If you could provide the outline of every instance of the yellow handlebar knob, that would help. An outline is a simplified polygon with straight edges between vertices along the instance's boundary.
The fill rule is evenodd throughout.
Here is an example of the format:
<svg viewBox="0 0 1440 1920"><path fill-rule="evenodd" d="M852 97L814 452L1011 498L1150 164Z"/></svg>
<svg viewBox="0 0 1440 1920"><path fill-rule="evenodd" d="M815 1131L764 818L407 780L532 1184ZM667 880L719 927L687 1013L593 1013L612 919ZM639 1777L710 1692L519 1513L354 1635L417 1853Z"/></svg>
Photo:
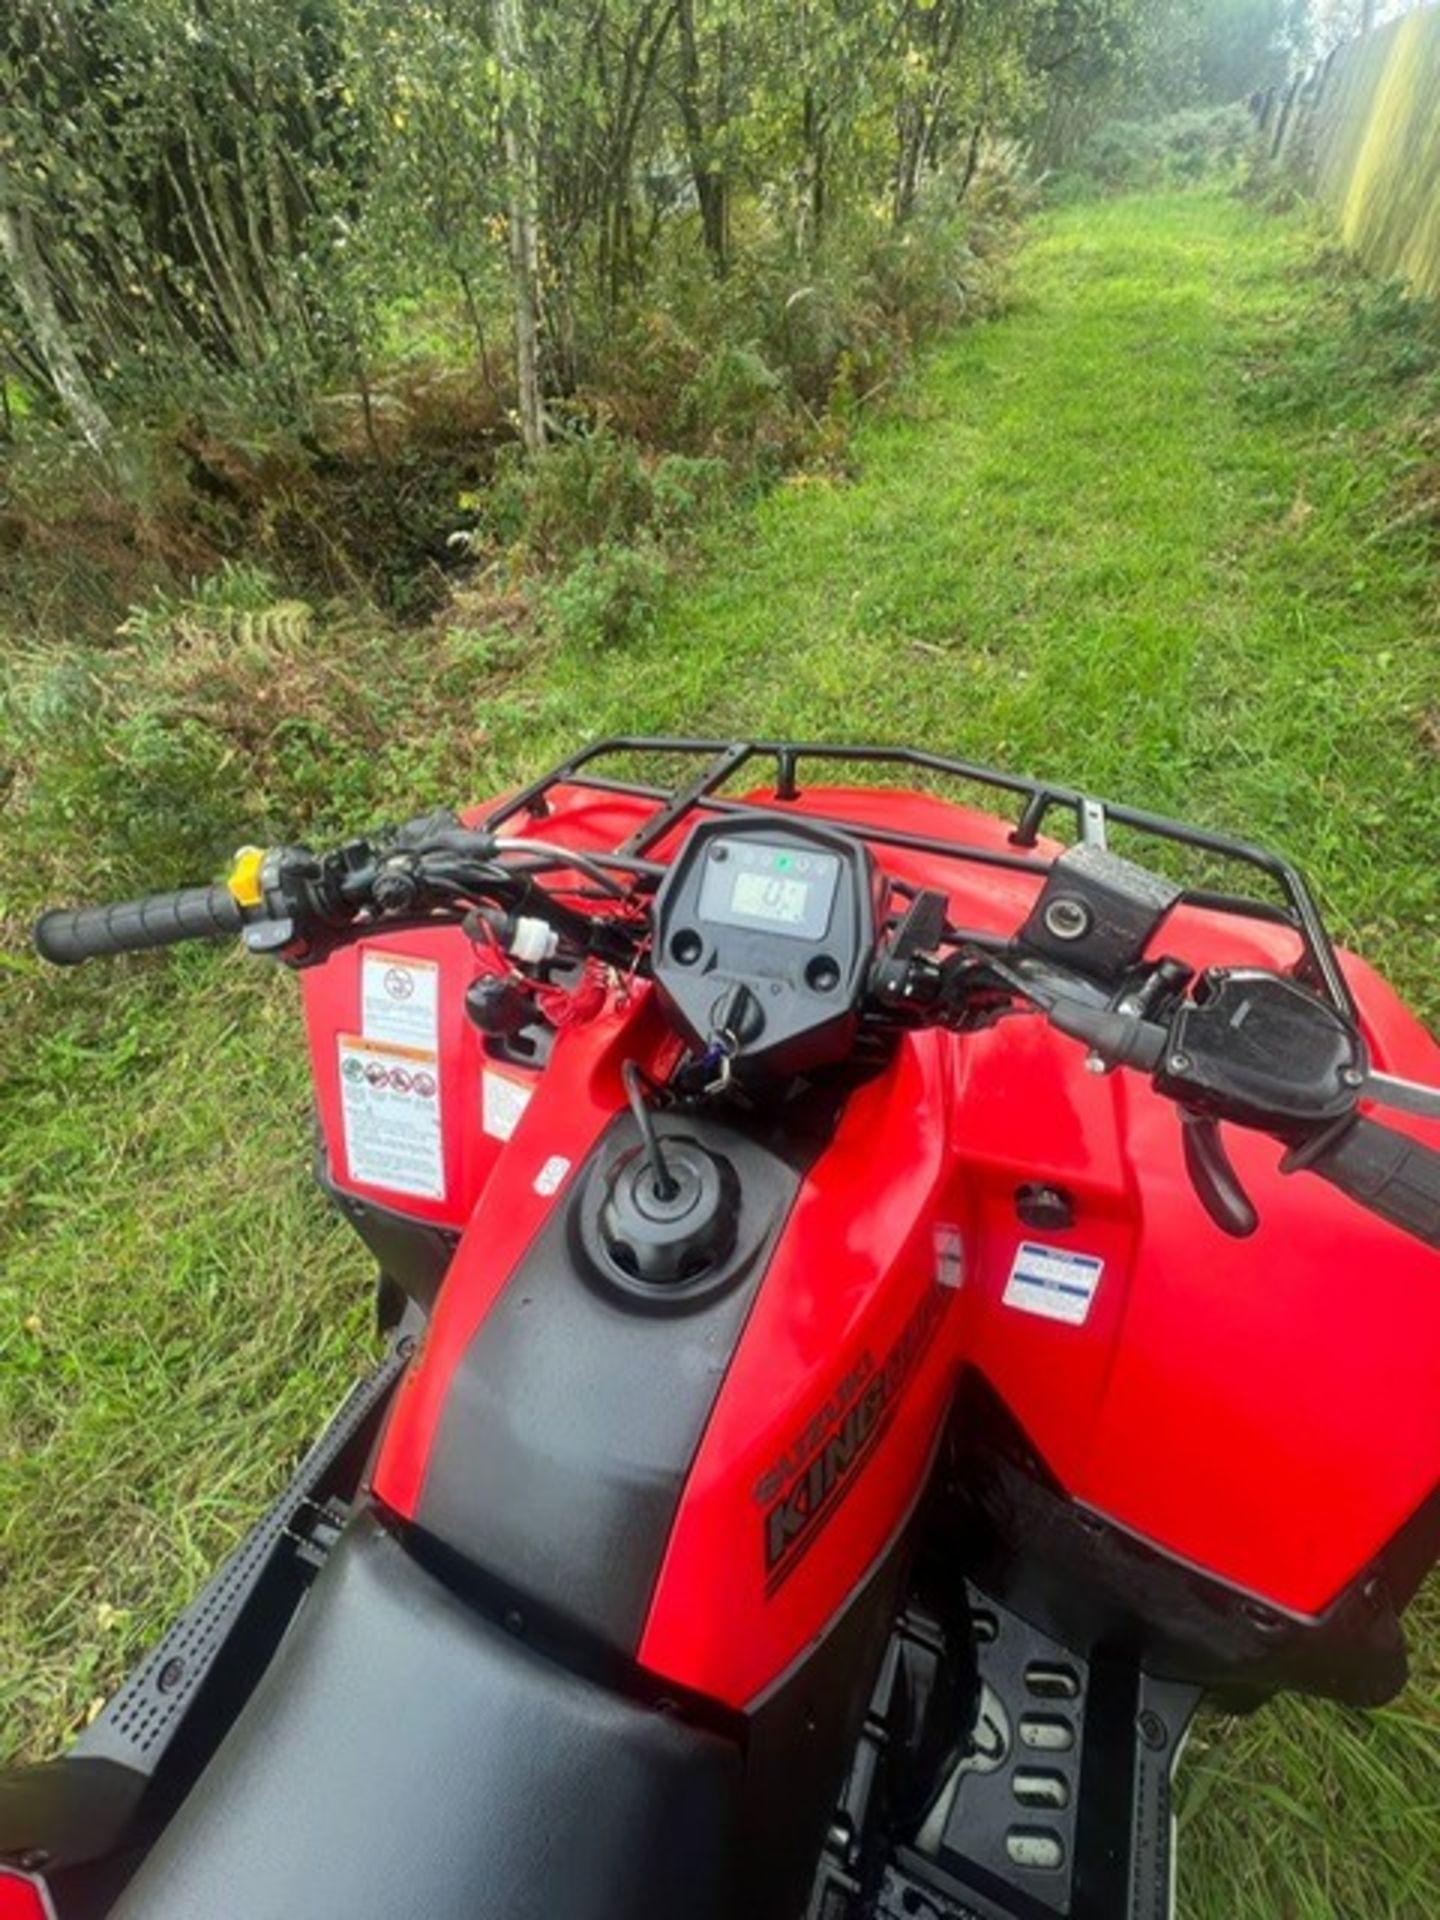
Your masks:
<svg viewBox="0 0 1440 1920"><path fill-rule="evenodd" d="M261 868L265 855L265 849L247 846L237 852L226 882L227 888L235 902L243 908L255 908L263 903L263 889L261 879Z"/></svg>

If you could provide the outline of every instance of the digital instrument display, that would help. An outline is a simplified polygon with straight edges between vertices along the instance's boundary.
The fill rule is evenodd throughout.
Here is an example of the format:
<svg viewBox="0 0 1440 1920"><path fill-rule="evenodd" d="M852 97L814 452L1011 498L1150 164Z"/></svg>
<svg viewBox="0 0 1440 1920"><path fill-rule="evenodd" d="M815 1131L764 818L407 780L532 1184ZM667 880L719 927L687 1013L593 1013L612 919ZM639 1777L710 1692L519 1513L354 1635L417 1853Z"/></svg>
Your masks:
<svg viewBox="0 0 1440 1920"><path fill-rule="evenodd" d="M837 855L822 851L769 844L738 838L716 840L709 849L700 893L699 917L714 924L766 930L790 938L819 942L828 932L841 864Z"/></svg>
<svg viewBox="0 0 1440 1920"><path fill-rule="evenodd" d="M748 818L742 805L735 813L700 821L692 828L656 893L651 967L656 988L674 1028L700 1057L720 1042L742 1082L788 1078L849 1057L866 994L885 884L865 843L830 825L758 811Z"/></svg>
<svg viewBox="0 0 1440 1920"><path fill-rule="evenodd" d="M805 880L766 876L760 873L742 870L736 874L730 903L732 911L737 914L795 926L804 922L810 887Z"/></svg>

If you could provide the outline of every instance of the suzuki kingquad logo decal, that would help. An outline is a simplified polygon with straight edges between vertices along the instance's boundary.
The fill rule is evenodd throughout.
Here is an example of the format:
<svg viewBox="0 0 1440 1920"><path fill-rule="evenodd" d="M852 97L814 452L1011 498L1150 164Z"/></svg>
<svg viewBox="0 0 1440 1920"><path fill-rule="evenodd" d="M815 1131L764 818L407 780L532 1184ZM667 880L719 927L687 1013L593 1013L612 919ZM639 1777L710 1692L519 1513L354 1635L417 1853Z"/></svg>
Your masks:
<svg viewBox="0 0 1440 1920"><path fill-rule="evenodd" d="M877 1367L868 1349L848 1372L783 1457L758 1480L755 1500L764 1508L764 1544L768 1596L774 1593L789 1575L838 1506L888 1426L905 1387L928 1346L947 1302L945 1292L932 1288Z"/></svg>

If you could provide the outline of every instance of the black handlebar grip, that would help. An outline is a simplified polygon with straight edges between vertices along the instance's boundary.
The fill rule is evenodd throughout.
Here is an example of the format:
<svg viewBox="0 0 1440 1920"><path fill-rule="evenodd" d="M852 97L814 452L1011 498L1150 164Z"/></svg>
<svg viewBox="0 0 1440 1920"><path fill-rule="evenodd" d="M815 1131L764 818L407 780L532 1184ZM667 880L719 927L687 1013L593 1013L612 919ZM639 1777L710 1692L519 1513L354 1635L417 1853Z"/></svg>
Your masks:
<svg viewBox="0 0 1440 1920"><path fill-rule="evenodd" d="M1362 1116L1287 1155L1284 1165L1286 1172L1306 1170L1324 1178L1361 1205L1440 1252L1440 1153L1403 1133Z"/></svg>
<svg viewBox="0 0 1440 1920"><path fill-rule="evenodd" d="M211 939L237 934L245 922L242 911L224 884L182 889L110 906L72 910L56 909L43 914L33 929L33 943L42 958L59 966L75 965L87 959L161 947L193 939Z"/></svg>

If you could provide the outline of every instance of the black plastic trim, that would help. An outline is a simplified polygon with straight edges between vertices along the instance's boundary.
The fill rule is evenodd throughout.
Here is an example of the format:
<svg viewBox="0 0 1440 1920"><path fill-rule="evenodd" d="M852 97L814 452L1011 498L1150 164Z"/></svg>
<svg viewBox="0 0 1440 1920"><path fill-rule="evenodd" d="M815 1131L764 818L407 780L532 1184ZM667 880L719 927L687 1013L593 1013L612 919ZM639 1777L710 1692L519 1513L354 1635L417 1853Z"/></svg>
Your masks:
<svg viewBox="0 0 1440 1920"><path fill-rule="evenodd" d="M736 1912L754 1920L791 1920L802 1908L815 1878L825 1834L851 1760L895 1618L901 1607L912 1558L912 1516L908 1516L824 1634L753 1708L749 1716L743 1814L744 1851L739 1866L742 1896Z"/></svg>
<svg viewBox="0 0 1440 1920"><path fill-rule="evenodd" d="M326 1148L320 1143L315 1151L314 1178L326 1197L356 1233L379 1265L382 1278L391 1282L427 1315L432 1308L459 1241L459 1233L414 1219L399 1210L350 1193L335 1180Z"/></svg>
<svg viewBox="0 0 1440 1920"><path fill-rule="evenodd" d="M727 1285L664 1315L647 1311L587 1258L580 1229L583 1206L574 1198L555 1210L514 1271L456 1368L433 1444L415 1525L508 1592L522 1614L533 1604L628 1658L637 1649L686 1478L770 1255L800 1185L801 1170L739 1130L698 1112L662 1116L657 1125L732 1161L738 1176L740 1211L733 1276ZM628 1113L609 1126L570 1190L584 1199L592 1170L634 1146L638 1137Z"/></svg>
<svg viewBox="0 0 1440 1920"><path fill-rule="evenodd" d="M1291 1613L1167 1552L1069 1497L1048 1472L1014 1417L986 1382L969 1377L952 1437L950 1528L968 1570L980 1583L1065 1644L1085 1653L1098 1646L1126 1649L1150 1673L1203 1687L1222 1704L1248 1709L1281 1689L1307 1693L1356 1706L1377 1706L1394 1697L1406 1680L1408 1658L1398 1615L1440 1533L1440 1490L1319 1615Z"/></svg>

